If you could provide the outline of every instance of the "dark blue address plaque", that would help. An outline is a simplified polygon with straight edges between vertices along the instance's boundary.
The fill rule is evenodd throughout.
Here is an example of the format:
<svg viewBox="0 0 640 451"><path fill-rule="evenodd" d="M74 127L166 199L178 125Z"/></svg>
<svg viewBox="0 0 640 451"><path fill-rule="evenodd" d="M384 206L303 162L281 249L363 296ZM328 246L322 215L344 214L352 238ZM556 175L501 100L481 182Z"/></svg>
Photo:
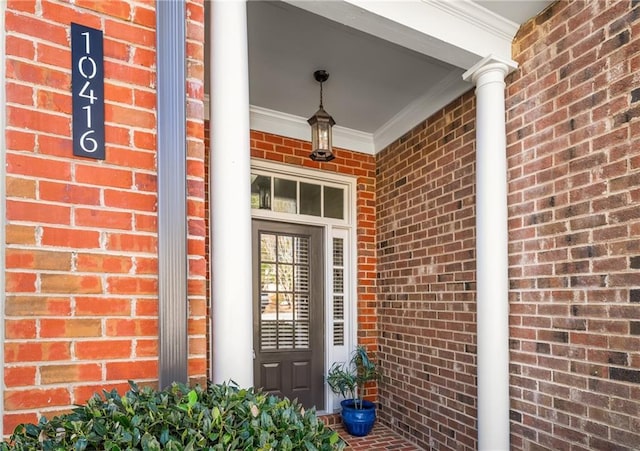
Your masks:
<svg viewBox="0 0 640 451"><path fill-rule="evenodd" d="M101 30L91 28L71 22L72 84L73 114L72 120L73 132L73 153L77 156L105 160L104 108L104 73L103 34Z"/></svg>

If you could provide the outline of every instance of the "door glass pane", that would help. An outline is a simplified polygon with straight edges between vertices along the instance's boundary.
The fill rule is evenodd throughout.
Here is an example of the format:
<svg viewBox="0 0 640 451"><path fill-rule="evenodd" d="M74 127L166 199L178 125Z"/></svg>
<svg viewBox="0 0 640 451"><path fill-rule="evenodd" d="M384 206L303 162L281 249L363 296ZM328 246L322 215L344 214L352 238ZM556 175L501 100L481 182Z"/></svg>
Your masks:
<svg viewBox="0 0 640 451"><path fill-rule="evenodd" d="M317 216L321 216L321 186L314 184L304 183L300 182L300 213L303 214Z"/></svg>
<svg viewBox="0 0 640 451"><path fill-rule="evenodd" d="M295 268L295 291L298 293L302 292L306 293L309 292L309 269L307 265L296 265Z"/></svg>
<svg viewBox="0 0 640 451"><path fill-rule="evenodd" d="M278 318L280 321L293 322L293 297L291 293L283 293L277 298L279 299L278 306Z"/></svg>
<svg viewBox="0 0 640 451"><path fill-rule="evenodd" d="M339 322L341 323L336 322L333 326L333 344L336 346L344 346L344 323Z"/></svg>
<svg viewBox="0 0 640 451"><path fill-rule="evenodd" d="M344 297L341 295L334 295L333 298L333 316L335 320L344 320Z"/></svg>
<svg viewBox="0 0 640 451"><path fill-rule="evenodd" d="M338 219L344 219L344 190L341 188L337 188L326 186L324 186L324 217Z"/></svg>
<svg viewBox="0 0 640 451"><path fill-rule="evenodd" d="M295 245L296 249L295 256L295 264L308 265L309 263L309 240L305 238L295 237Z"/></svg>
<svg viewBox="0 0 640 451"><path fill-rule="evenodd" d="M343 293L344 291L344 279L343 274L344 276L343 269L341 268L334 268L333 271L333 289L335 293Z"/></svg>
<svg viewBox="0 0 640 451"><path fill-rule="evenodd" d="M285 264L278 264L277 269L277 274L278 284L277 288L278 292L282 294L291 293L293 290L293 265ZM280 299L281 303L285 301L285 299Z"/></svg>
<svg viewBox="0 0 640 451"><path fill-rule="evenodd" d="M343 239L339 238L333 238L333 266L343 266L344 254Z"/></svg>
<svg viewBox="0 0 640 451"><path fill-rule="evenodd" d="M276 292L276 264L263 263L261 266L262 278L262 282L263 292Z"/></svg>
<svg viewBox="0 0 640 451"><path fill-rule="evenodd" d="M266 350L308 349L310 345L309 331L310 327L310 278L309 237L284 234L262 233L260 237L260 275L261 297L260 330L260 349Z"/></svg>
<svg viewBox="0 0 640 451"><path fill-rule="evenodd" d="M277 350L277 323L274 321L263 320L261 326L261 350Z"/></svg>
<svg viewBox="0 0 640 451"><path fill-rule="evenodd" d="M294 337L293 328L293 321L286 321L282 320L278 322L278 349L293 349L293 335Z"/></svg>
<svg viewBox="0 0 640 451"><path fill-rule="evenodd" d="M309 320L309 297L307 294L299 295L299 294L295 296L295 320Z"/></svg>
<svg viewBox="0 0 640 451"><path fill-rule="evenodd" d="M345 298L344 285L344 240L341 238L334 238L333 241L333 326L333 342L335 346L343 346L345 342L344 337L344 322L345 318L344 311Z"/></svg>
<svg viewBox="0 0 640 451"><path fill-rule="evenodd" d="M297 213L297 181L275 178L274 183L274 189L273 210L277 212L293 213Z"/></svg>
<svg viewBox="0 0 640 451"><path fill-rule="evenodd" d="M261 234L261 246L260 250L261 252L261 262L275 262L276 260L275 256L276 246L276 235L268 234Z"/></svg>
<svg viewBox="0 0 640 451"><path fill-rule="evenodd" d="M256 209L271 209L271 177L262 175L257 175L251 174L251 208Z"/></svg>
<svg viewBox="0 0 640 451"><path fill-rule="evenodd" d="M289 236L278 236L278 261L284 263L293 263L293 237Z"/></svg>
<svg viewBox="0 0 640 451"><path fill-rule="evenodd" d="M295 322L295 347L299 349L304 348L309 348L309 322Z"/></svg>

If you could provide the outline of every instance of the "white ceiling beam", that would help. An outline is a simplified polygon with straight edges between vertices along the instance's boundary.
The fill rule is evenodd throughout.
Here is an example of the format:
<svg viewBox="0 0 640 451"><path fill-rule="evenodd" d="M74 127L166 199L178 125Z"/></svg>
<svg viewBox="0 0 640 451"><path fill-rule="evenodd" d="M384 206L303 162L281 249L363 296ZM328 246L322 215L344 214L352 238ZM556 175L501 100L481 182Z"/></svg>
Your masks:
<svg viewBox="0 0 640 451"><path fill-rule="evenodd" d="M497 14L470 0L427 0L387 1L353 0L327 1L284 0L288 3L337 22L381 38L461 68L468 69L484 57L491 54L503 59L511 59L511 44L519 25Z"/></svg>

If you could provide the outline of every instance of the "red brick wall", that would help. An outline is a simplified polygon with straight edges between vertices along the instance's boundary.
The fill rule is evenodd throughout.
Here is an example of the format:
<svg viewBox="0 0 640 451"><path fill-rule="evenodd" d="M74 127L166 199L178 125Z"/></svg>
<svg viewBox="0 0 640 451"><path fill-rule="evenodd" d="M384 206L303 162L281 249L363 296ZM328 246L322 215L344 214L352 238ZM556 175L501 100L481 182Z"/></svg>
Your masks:
<svg viewBox="0 0 640 451"><path fill-rule="evenodd" d="M380 419L426 449L472 450L476 448L475 247L475 128L475 97L469 92L397 140L378 155L376 184L378 259L378 318L383 379L380 385L381 410Z"/></svg>
<svg viewBox="0 0 640 451"><path fill-rule="evenodd" d="M373 156L341 149L335 150L336 158L329 163L320 163L310 160L311 143L257 131L251 131L251 158L261 159L324 171L353 176L357 178L357 191L356 196L357 212L358 286L357 290L358 326L358 341L374 352L377 348L378 332L377 328L376 285L375 210L376 206L375 189L375 160ZM368 397L373 397L377 394L375 387L369 387Z"/></svg>
<svg viewBox="0 0 640 451"><path fill-rule="evenodd" d="M206 158L204 108L204 67L205 13L203 0L194 0L187 2L187 138L187 195L188 271L189 321L188 328L189 340L188 345L189 355L188 372L191 383L206 383L208 373L208 344L207 340L208 324L208 287L207 278L209 261L206 224L208 220L206 205Z"/></svg>
<svg viewBox="0 0 640 451"><path fill-rule="evenodd" d="M513 44L513 53L521 68L507 79L507 129L510 279L511 415L512 449L635 450L640 442L640 258L639 235L640 167L640 6L637 2L561 1L523 26ZM470 92L391 145L377 159L379 318L381 354L385 376L380 388L381 418L428 449L476 449L474 208L474 98Z"/></svg>
<svg viewBox="0 0 640 451"><path fill-rule="evenodd" d="M640 244L640 172L640 5L636 2L562 1L522 27L512 46L515 60L520 64L520 70L508 79L507 97L509 184L512 436L514 449L638 449L640 438Z"/></svg>
<svg viewBox="0 0 640 451"><path fill-rule="evenodd" d="M156 126L155 55L155 1L103 2L9 1L6 14L7 128L6 272L4 433L10 433L17 422L35 421L40 414L50 415L86 400L95 390L114 387L124 388L128 379L154 384L158 375L157 322ZM190 344L189 375L203 380L205 374L204 204L203 85L203 8L201 0L188 2L189 104L189 182ZM70 21L104 30L105 76L106 161L73 158L71 146L70 46L69 37Z"/></svg>

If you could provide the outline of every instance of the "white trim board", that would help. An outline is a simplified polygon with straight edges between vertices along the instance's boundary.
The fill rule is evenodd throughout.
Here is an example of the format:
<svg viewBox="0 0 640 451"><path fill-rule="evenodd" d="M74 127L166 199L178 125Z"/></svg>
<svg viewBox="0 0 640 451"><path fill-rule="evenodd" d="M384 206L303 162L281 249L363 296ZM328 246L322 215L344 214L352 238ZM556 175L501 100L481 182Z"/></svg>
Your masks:
<svg viewBox="0 0 640 451"><path fill-rule="evenodd" d="M372 155L376 154L417 125L469 90L474 86L462 78L463 69L453 71L449 76L439 82L437 86L408 105L372 134L338 126L333 127L333 147ZM254 130L306 141L310 141L310 129L306 119L301 117L255 106L250 106L250 128ZM209 96L205 94L205 112L209 112ZM205 118L209 120L208 113Z"/></svg>
<svg viewBox="0 0 640 451"><path fill-rule="evenodd" d="M519 25L490 11L478 3L468 0L449 1L445 0L416 0L399 2L360 0L327 1L283 0L293 5L337 22L389 41L464 69L467 69L488 53L507 59L511 56L511 43Z"/></svg>
<svg viewBox="0 0 640 451"><path fill-rule="evenodd" d="M333 144L335 148L342 148L371 155L375 155L404 134L466 92L472 89L473 85L462 78L463 70L457 68L424 95L416 99L399 112L372 134L337 126L333 127ZM297 139L309 141L310 137L310 129L306 119L296 116L259 107L251 106L250 110L251 114L250 124L252 129Z"/></svg>
<svg viewBox="0 0 640 451"><path fill-rule="evenodd" d="M436 86L425 94L408 105L382 126L373 133L376 153L382 150L394 141L402 136L418 124L427 119L466 92L472 89L473 85L462 79L463 69L456 69L447 76L438 82Z"/></svg>
<svg viewBox="0 0 640 451"><path fill-rule="evenodd" d="M301 140L310 141L311 132L307 119L293 115L255 106L250 106L250 125L253 130L266 132ZM333 126L333 148L342 148L368 154L375 154L375 148L372 134L338 126Z"/></svg>
<svg viewBox="0 0 640 451"><path fill-rule="evenodd" d="M256 106L250 105L250 128L254 130L278 135L298 140L310 141L310 127L306 118L301 117L289 114ZM333 129L333 147L340 148L363 153L373 155L376 151L372 134L344 127L336 126ZM210 108L210 96L205 94L204 102L205 104L205 120L210 120L209 114Z"/></svg>

